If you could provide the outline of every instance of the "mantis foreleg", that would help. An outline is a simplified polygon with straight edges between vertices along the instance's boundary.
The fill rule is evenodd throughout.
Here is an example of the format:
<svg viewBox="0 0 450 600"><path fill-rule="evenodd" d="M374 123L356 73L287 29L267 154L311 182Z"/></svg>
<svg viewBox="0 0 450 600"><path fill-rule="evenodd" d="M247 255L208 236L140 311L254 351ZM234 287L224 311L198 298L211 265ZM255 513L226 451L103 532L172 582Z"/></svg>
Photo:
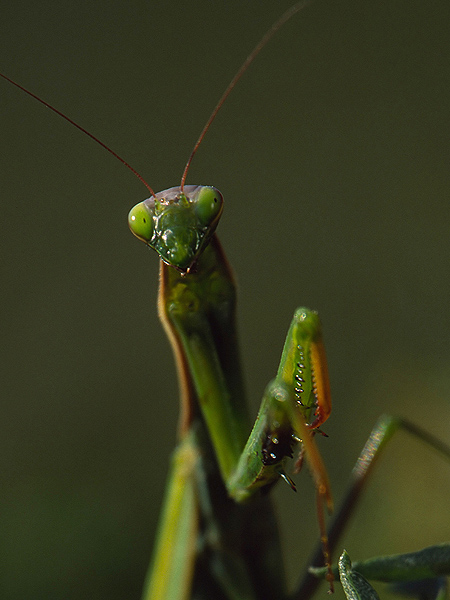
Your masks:
<svg viewBox="0 0 450 600"><path fill-rule="evenodd" d="M237 345L234 330L234 315L235 293L231 274L217 239L213 238L212 242L199 259L197 270L187 276L164 265L161 279L160 310L183 349L202 413L210 434L224 482L231 497L238 501L244 501L256 488L274 483L280 476L280 464L291 454L296 438L305 438L305 429L298 423L307 421L314 415L311 427L315 428L325 421L331 409L327 370L321 335L320 323L317 314L306 309L298 309L290 327L276 378L267 387L256 422L248 439L248 421L237 358Z"/></svg>

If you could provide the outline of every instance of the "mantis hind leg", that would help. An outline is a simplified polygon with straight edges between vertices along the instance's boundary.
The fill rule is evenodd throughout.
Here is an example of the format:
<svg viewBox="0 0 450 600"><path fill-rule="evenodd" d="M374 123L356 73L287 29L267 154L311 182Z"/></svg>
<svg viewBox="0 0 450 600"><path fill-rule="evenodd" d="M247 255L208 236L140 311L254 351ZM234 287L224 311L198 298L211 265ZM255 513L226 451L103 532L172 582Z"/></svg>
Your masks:
<svg viewBox="0 0 450 600"><path fill-rule="evenodd" d="M386 445L397 431L402 430L411 434L450 460L450 447L422 428L403 418L384 415L379 418L368 439L353 469L349 486L339 509L335 515L331 525L328 530L328 539L329 549L332 554L339 543L344 530L356 507L358 501L369 480L369 476ZM290 600L299 600L311 597L320 583L319 579L311 573L307 573L292 595ZM318 546L308 564L320 566L324 564L322 547Z"/></svg>

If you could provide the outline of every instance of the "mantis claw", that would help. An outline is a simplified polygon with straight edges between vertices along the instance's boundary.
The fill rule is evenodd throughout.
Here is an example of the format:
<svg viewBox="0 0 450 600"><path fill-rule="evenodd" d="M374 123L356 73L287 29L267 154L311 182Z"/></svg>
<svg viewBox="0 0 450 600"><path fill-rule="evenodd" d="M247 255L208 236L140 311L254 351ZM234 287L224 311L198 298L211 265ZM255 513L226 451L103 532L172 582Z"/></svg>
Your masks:
<svg viewBox="0 0 450 600"><path fill-rule="evenodd" d="M280 469L278 472L280 476L290 487L294 492L297 492L297 490L296 486L294 482L284 471Z"/></svg>

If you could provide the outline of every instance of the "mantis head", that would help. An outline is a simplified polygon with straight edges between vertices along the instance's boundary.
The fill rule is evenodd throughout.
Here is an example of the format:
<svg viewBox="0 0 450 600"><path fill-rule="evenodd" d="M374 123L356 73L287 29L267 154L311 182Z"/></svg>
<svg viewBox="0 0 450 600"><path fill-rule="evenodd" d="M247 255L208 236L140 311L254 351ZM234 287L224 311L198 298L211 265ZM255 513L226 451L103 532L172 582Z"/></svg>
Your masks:
<svg viewBox="0 0 450 600"><path fill-rule="evenodd" d="M128 218L128 224L133 234L156 251L165 263L183 272L188 272L208 243L216 228L223 209L223 197L217 189L211 186L204 186L186 185L183 190L178 186L160 192L141 202L131 209Z"/></svg>

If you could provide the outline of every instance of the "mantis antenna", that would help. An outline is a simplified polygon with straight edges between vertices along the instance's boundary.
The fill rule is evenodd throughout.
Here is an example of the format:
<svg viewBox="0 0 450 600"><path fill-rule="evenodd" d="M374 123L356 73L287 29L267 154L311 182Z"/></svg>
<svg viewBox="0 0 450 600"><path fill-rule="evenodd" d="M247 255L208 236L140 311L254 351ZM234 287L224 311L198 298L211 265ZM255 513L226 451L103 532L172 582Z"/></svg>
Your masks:
<svg viewBox="0 0 450 600"><path fill-rule="evenodd" d="M186 164L181 180L181 192L183 192L186 179L192 160L212 123L231 92L260 52L267 44L279 29L293 16L298 12L310 4L312 0L302 0L289 8L271 27L264 35L245 60L225 90L211 114L201 132L197 140Z"/></svg>
<svg viewBox="0 0 450 600"><path fill-rule="evenodd" d="M27 89L8 77L2 73L0 73L0 77L1 77L27 94L51 110L92 139L102 147L109 152L132 172L147 188L150 192L152 196L156 197L155 192L140 174L129 164L125 160L99 139L77 123L66 115Z"/></svg>
<svg viewBox="0 0 450 600"><path fill-rule="evenodd" d="M231 92L260 52L267 44L275 34L291 17L311 3L312 0L302 0L289 8L271 27L265 34L251 52L241 66L225 90L211 114L201 132L196 142L187 162L182 175L180 188L183 194L186 179L190 166L195 155L212 123ZM142 176L127 162L119 155L99 139L69 117L41 98L13 80L0 72L1 77L45 106L61 117L92 139L116 158L136 176L146 187L154 198L156 198L155 192Z"/></svg>

